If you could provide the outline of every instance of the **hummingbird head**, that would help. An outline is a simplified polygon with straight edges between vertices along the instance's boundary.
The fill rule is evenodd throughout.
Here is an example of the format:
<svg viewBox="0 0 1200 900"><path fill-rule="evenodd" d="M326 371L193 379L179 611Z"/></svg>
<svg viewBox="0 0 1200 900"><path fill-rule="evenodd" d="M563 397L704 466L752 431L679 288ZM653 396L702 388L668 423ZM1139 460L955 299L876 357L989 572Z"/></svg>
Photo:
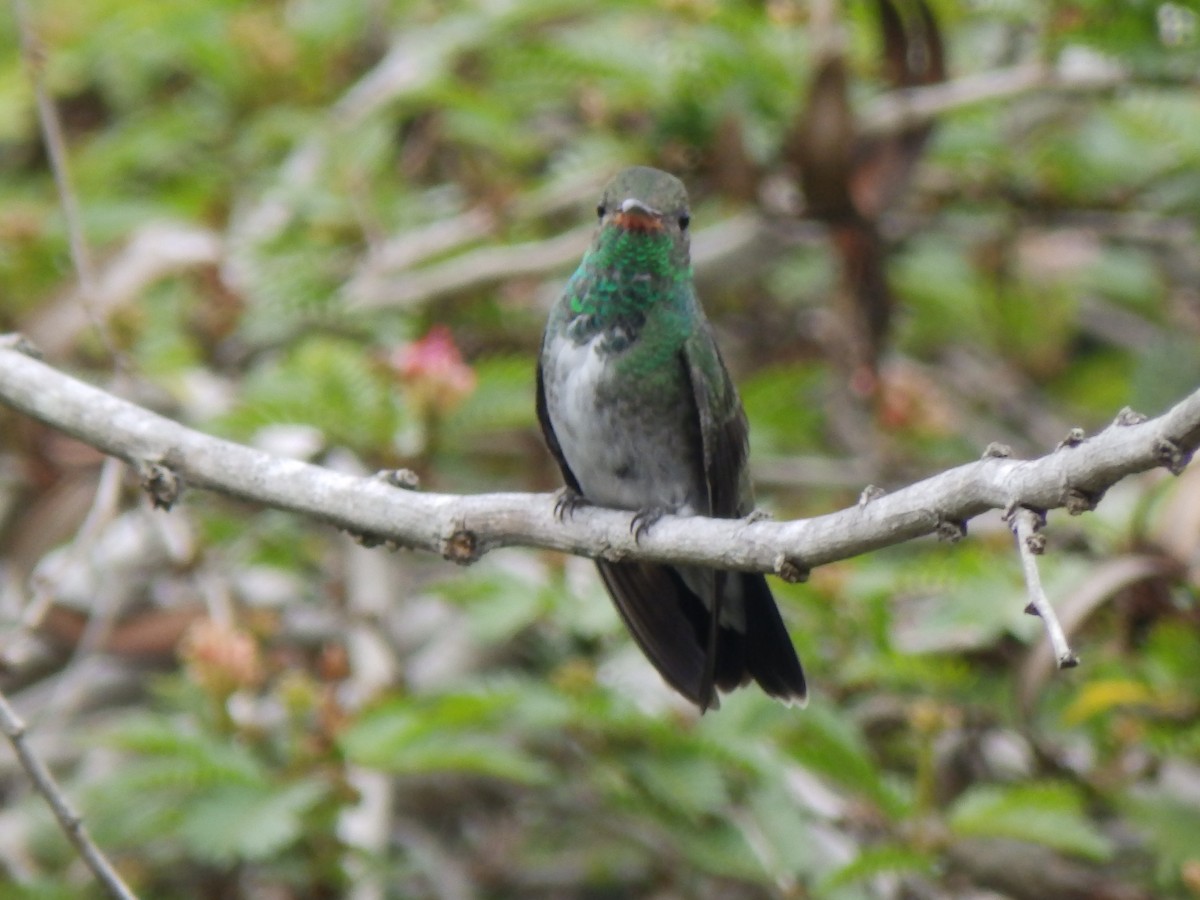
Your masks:
<svg viewBox="0 0 1200 900"><path fill-rule="evenodd" d="M690 215L686 190L679 179L661 170L640 166L628 168L619 173L606 185L597 209L600 225L599 241L603 242L607 236L645 237L656 243L669 241L673 262L688 265L688 231Z"/></svg>
<svg viewBox="0 0 1200 900"><path fill-rule="evenodd" d="M687 228L690 220L686 191L679 179L652 167L631 167L617 174L605 187L597 207L599 226L591 245L563 294L572 322L581 323L589 335L598 327L638 328L650 309L671 309L686 317L693 299Z"/></svg>

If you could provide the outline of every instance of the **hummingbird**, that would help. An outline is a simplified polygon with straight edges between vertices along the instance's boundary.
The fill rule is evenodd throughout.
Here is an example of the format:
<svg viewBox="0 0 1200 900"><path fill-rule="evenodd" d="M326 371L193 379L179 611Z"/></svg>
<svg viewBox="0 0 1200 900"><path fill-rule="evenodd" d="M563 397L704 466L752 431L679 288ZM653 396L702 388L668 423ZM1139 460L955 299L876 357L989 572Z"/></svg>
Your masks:
<svg viewBox="0 0 1200 900"><path fill-rule="evenodd" d="M743 518L755 510L748 474L748 421L694 289L689 248L690 214L686 189L677 177L650 167L631 167L617 174L605 187L596 210L599 222L593 241L549 315L537 368L537 414L544 438L567 486L555 509L561 517L582 502L634 512L630 527L638 538L664 514ZM687 565L597 560L598 571L628 631L666 682L703 711L720 706L717 690L727 692L754 681L768 694L791 704L806 700L805 675L764 575Z"/></svg>

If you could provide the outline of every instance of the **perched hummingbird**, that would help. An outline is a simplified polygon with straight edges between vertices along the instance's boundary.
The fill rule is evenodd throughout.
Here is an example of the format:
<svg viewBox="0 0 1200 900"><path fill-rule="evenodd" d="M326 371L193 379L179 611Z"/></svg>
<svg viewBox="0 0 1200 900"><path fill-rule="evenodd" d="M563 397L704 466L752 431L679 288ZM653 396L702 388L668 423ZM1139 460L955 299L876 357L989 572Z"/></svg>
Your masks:
<svg viewBox="0 0 1200 900"><path fill-rule="evenodd" d="M664 513L736 518L752 513L753 498L747 470L748 430L745 414L694 290L689 253L689 205L684 185L670 174L646 166L626 169L608 182L598 206L599 226L594 241L549 316L537 371L537 413L545 439L568 485L559 512L581 501L636 512L632 526L639 535ZM600 574L629 631L665 681L703 710L718 707L717 687L726 692L755 680L768 694L793 703L806 699L805 676L763 574L641 562L597 562Z"/></svg>

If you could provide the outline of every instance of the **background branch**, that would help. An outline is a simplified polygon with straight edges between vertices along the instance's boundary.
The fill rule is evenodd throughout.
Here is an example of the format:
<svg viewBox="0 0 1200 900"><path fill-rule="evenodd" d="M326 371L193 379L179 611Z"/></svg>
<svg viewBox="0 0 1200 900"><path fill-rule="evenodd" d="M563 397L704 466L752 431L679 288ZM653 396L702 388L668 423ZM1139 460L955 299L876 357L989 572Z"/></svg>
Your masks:
<svg viewBox="0 0 1200 900"><path fill-rule="evenodd" d="M45 799L62 829L109 896L123 900L136 900L135 896L126 885L103 853L92 840L82 820L62 791L44 763L30 748L26 739L26 726L13 709L4 695L0 693L0 730L10 742L22 767L28 775L36 790Z"/></svg>
<svg viewBox="0 0 1200 900"><path fill-rule="evenodd" d="M152 285L165 278L205 267L216 267L221 261L223 250L222 238L216 231L182 222L158 221L139 227L120 250L104 266L96 278L89 297L85 297L83 288L66 293L38 310L23 327L24 332L51 358L60 358L69 352L94 317L104 324L118 311L137 302Z"/></svg>
<svg viewBox="0 0 1200 900"><path fill-rule="evenodd" d="M862 133L873 135L889 134L934 121L941 116L988 102L1007 100L1040 92L1083 93L1111 90L1129 81L1129 75L1122 67L1099 55L1075 52L1055 64L1031 63L971 75L937 84L887 92L866 109L859 127Z"/></svg>
<svg viewBox="0 0 1200 900"><path fill-rule="evenodd" d="M96 333L115 366L122 367L125 361L113 338L105 315L97 307L97 282L80 206L71 178L63 126L54 101L46 85L44 52L23 0L13 0L12 8L20 38L21 50L35 98L39 126L64 219L72 263L78 283L79 308ZM31 750L26 739L26 727L4 695L0 692L0 728L11 744L21 766L28 775L36 791L46 800L62 830L106 893L117 900L135 900L135 896L88 832L81 818L60 788L42 759ZM99 490L78 536L85 538L72 546L86 546L86 539L112 511L108 499L116 499L117 470L106 460L102 482L110 485L111 491Z"/></svg>
<svg viewBox="0 0 1200 900"><path fill-rule="evenodd" d="M843 511L804 520L781 522L665 517L637 543L629 532L629 513L586 507L562 523L554 518L552 496L519 494L455 495L401 491L382 480L349 476L202 434L63 374L19 351L17 338L9 337L0 353L0 401L137 467L156 498L167 506L174 498L177 481L315 517L349 530L467 563L493 548L515 545L544 547L580 555L616 559L635 558L774 572L794 580L809 568L954 527L987 510L1026 505L1042 509L1068 508L1073 514L1094 507L1108 487L1127 475L1165 465L1178 473L1200 443L1200 389L1159 417L1142 423L1125 416L1091 439L1065 442L1054 453L1032 460L986 457Z"/></svg>

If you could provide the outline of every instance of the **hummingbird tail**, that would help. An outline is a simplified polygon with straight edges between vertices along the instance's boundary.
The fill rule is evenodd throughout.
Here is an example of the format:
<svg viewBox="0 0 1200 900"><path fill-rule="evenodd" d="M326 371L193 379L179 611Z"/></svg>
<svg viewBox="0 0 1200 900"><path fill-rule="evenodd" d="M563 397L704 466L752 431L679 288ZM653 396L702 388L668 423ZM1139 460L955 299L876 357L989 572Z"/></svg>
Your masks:
<svg viewBox="0 0 1200 900"><path fill-rule="evenodd" d="M706 662L705 645L698 637L706 621L698 618L704 611L698 600L686 587L673 569L667 566L643 563L615 563L597 561L598 569L620 615L639 647L665 680L676 690L698 706L715 709L716 692L710 686L706 689Z"/></svg>
<svg viewBox="0 0 1200 900"><path fill-rule="evenodd" d="M803 669L764 576L758 573L744 573L742 579L746 629L744 651L747 671L766 693L790 704L803 705L807 700L807 687Z"/></svg>
<svg viewBox="0 0 1200 900"><path fill-rule="evenodd" d="M598 560L599 572L626 626L650 662L673 688L703 710L719 708L717 689L728 692L755 679L767 693L789 703L803 703L806 696L805 676L764 577L760 574L721 572L717 581L722 584L741 578L746 632L724 625L716 627L717 620L674 567L647 563L614 563Z"/></svg>

